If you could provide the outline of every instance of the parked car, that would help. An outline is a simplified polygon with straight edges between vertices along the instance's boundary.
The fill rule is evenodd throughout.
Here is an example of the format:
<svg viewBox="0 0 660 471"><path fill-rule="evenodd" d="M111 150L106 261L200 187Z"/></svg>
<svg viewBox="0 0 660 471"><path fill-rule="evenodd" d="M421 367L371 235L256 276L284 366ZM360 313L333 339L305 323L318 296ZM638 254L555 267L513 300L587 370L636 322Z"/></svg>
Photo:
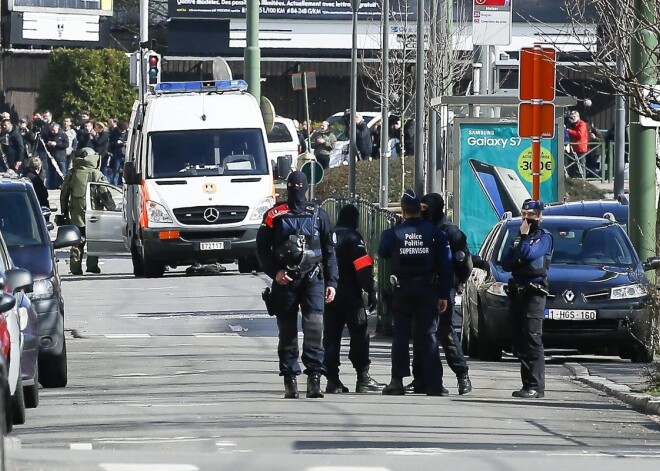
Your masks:
<svg viewBox="0 0 660 471"><path fill-rule="evenodd" d="M330 154L329 166L334 167L342 164L348 161L349 149L349 136L346 130L344 119L345 112L339 112L326 119L329 124L329 130L338 138L333 149ZM372 130L374 125L380 122L382 114L376 110L372 112L358 112L367 123L368 130Z"/></svg>
<svg viewBox="0 0 660 471"><path fill-rule="evenodd" d="M64 333L64 300L62 294L55 249L72 246L79 243L81 239L80 231L74 226L58 226L56 241L51 241L48 227L54 227L46 222L31 183L27 180L2 174L0 178L0 231L4 237L10 255L16 266L26 269L31 273L34 282L33 289L29 296L33 306L38 315L38 374L39 382L46 388L67 386L67 354ZM50 213L50 208L43 208L45 212Z"/></svg>
<svg viewBox="0 0 660 471"><path fill-rule="evenodd" d="M546 207L543 212L544 216L556 215L571 216L603 217L607 213L612 214L618 223L627 231L629 207L625 199L623 203L616 200L581 200L583 201L564 202L551 204Z"/></svg>
<svg viewBox="0 0 660 471"><path fill-rule="evenodd" d="M11 395L8 378L8 360L10 348L10 341L6 318L4 314L14 308L16 302L14 297L1 291L0 292L0 429L3 436L11 432L13 426L11 410ZM5 445L2 442L0 446Z"/></svg>
<svg viewBox="0 0 660 471"><path fill-rule="evenodd" d="M28 271L17 269L10 256L3 237L0 232L0 277L5 277L5 292L13 295L16 299L16 305L14 309L19 322L21 343L20 369L25 408L37 408L39 400L38 367L38 316L26 292L32 291L33 285L32 278ZM25 412L20 410L21 404L17 403L17 414L25 416Z"/></svg>
<svg viewBox="0 0 660 471"><path fill-rule="evenodd" d="M288 175L288 170L295 168L298 155L303 151L298 136L293 120L285 117L275 116L274 123L272 130L267 135L268 142L267 147L268 154L270 159L273 163L273 168L277 170L277 177L284 180ZM284 164L279 164L281 156L289 163L289 169L279 167Z"/></svg>
<svg viewBox="0 0 660 471"><path fill-rule="evenodd" d="M626 233L619 224L609 219L566 216L544 216L541 226L554 236L554 250L548 276L550 294L547 298L543 334L544 347L577 349L582 352L595 353L606 350L637 362L647 362L653 359L652 318L654 314L650 306L649 283L644 272L660 266L660 257L653 257L644 262L640 261ZM502 358L502 349L511 349L512 335L508 314L507 282L512 274L502 271L501 262L507 249L517 235L521 222L520 218L503 218L489 233L474 260L475 267L467 283L462 302L463 314L462 342L464 350L472 357L496 361Z"/></svg>

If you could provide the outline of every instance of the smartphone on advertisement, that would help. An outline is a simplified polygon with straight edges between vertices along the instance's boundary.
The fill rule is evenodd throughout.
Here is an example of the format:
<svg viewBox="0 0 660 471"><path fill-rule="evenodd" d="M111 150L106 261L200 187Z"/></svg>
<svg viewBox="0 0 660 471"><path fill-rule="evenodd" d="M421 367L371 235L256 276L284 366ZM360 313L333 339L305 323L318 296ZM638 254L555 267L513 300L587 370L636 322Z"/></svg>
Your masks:
<svg viewBox="0 0 660 471"><path fill-rule="evenodd" d="M530 194L514 170L503 167L500 167L473 159L469 159L469 164L474 173L492 208L499 219L507 212L511 212L513 216L519 216L521 206L525 199L531 198Z"/></svg>

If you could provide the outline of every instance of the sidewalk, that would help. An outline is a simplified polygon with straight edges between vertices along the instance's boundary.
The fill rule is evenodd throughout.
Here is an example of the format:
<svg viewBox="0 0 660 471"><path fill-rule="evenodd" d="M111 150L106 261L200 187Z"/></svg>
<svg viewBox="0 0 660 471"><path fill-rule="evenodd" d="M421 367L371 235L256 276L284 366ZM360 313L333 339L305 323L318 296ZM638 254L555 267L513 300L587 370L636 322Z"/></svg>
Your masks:
<svg viewBox="0 0 660 471"><path fill-rule="evenodd" d="M640 365L628 363L589 365L585 366L578 363L565 363L564 365L573 375L574 379L594 388L604 392L608 395L616 398L629 405L640 412L651 415L660 415L660 395L653 395L640 392L646 387L645 380L642 375L645 365Z"/></svg>

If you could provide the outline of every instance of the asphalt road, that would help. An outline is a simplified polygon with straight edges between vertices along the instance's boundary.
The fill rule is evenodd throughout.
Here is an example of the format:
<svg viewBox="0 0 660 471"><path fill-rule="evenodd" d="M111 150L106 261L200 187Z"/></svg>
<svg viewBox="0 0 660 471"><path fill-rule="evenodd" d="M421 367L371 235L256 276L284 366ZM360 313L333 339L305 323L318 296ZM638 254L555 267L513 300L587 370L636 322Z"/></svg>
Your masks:
<svg viewBox="0 0 660 471"><path fill-rule="evenodd" d="M239 275L235 268L216 276L186 276L182 269L167 273L163 279L134 279L129 259L105 259L101 275L65 276L67 345L69 352L69 385L64 389L42 390L40 407L28 411L27 424L16 427L7 443L8 470L186 471L231 469L235 470L340 471L435 470L442 466L500 470L557 469L656 469L660 458L660 426L657 421L573 380L562 362L581 360L563 356L548 358L546 399L540 400L515 400L509 394L520 387L518 364L510 358L498 363L470 362L474 392L458 397L453 375L446 367L445 382L452 394L446 398L417 395L390 397L374 393L338 395L319 399L284 400L282 382L277 373L277 334L275 321L266 314L259 294L268 281L264 275ZM372 343L372 375L384 383L389 379L389 338L375 338ZM342 379L353 390L355 377L345 354ZM605 358L596 364L622 366L626 363ZM65 263L61 262L61 273L69 273Z"/></svg>

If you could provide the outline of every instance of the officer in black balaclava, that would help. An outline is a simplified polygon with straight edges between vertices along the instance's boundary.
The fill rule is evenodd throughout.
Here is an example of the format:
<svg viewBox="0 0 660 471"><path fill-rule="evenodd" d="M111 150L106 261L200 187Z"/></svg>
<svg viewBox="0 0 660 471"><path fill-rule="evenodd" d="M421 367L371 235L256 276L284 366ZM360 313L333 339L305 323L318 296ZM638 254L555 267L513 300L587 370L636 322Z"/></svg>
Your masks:
<svg viewBox="0 0 660 471"><path fill-rule="evenodd" d="M364 241L358 230L359 211L353 204L347 204L340 209L334 231L337 239L336 253L339 270L339 278L336 299L327 305L324 315L324 333L323 338L325 354L324 363L326 370L327 383L326 392L334 394L349 392L339 378L340 350L343 330L347 325L350 337L349 359L357 373L355 392L360 393L383 390L384 385L377 382L369 375L370 360L369 356L370 340L367 317L363 300L363 290L368 296L368 306L370 311L376 310L377 301L373 273L373 261L366 249Z"/></svg>
<svg viewBox="0 0 660 471"><path fill-rule="evenodd" d="M324 304L334 300L338 274L335 252L335 240L327 213L315 203L306 201L307 178L301 171L291 172L287 180L287 203L274 205L265 215L256 237L257 255L264 272L273 280L271 291L271 302L277 321L279 332L278 352L280 375L284 377L285 398L299 398L296 377L302 373L298 361L299 354L298 337L298 308L300 307L303 319L303 342L302 361L305 367L304 373L308 375L306 397L311 398L323 398L319 379L325 372L323 361L324 355L322 337Z"/></svg>

